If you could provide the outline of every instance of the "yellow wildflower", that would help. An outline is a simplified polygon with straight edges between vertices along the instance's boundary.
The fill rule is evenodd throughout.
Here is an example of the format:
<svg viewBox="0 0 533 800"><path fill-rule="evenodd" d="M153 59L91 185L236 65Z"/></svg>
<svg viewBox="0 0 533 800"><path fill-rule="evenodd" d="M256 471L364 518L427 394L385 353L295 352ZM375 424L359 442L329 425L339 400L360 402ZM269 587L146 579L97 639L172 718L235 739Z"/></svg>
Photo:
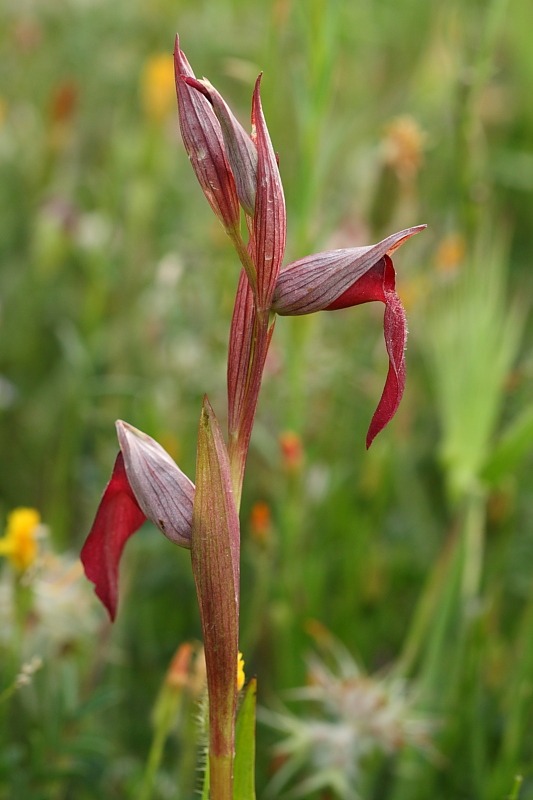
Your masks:
<svg viewBox="0 0 533 800"><path fill-rule="evenodd" d="M4 537L0 539L0 555L6 556L14 567L20 571L25 571L36 559L38 550L37 541L37 534L40 523L40 515L35 509L22 507L13 510L8 516L6 529Z"/></svg>
<svg viewBox="0 0 533 800"><path fill-rule="evenodd" d="M151 56L145 63L141 77L141 99L143 108L148 118L158 121L164 118L176 105L174 74L174 65L172 55L163 53Z"/></svg>
<svg viewBox="0 0 533 800"><path fill-rule="evenodd" d="M237 674L237 687L239 692L243 688L245 680L244 665L244 660L242 655L239 651L238 657Z"/></svg>

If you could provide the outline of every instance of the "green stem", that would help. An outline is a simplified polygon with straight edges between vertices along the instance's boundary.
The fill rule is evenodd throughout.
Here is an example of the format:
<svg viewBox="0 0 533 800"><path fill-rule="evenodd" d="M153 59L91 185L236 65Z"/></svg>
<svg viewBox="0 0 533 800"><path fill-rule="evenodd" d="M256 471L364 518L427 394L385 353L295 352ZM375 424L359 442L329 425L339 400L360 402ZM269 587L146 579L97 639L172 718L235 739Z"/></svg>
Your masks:
<svg viewBox="0 0 533 800"><path fill-rule="evenodd" d="M165 744L168 733L167 729L160 726L155 732L152 742L138 798L138 800L150 800L153 790L154 780L161 763Z"/></svg>
<svg viewBox="0 0 533 800"><path fill-rule="evenodd" d="M255 266L239 231L228 231L228 234L235 248L250 283L255 298L257 294L257 279Z"/></svg>
<svg viewBox="0 0 533 800"><path fill-rule="evenodd" d="M6 687L0 694L0 704L7 700L17 691L18 687L15 681L10 686Z"/></svg>
<svg viewBox="0 0 533 800"><path fill-rule="evenodd" d="M486 497L484 491L473 488L466 501L464 529L464 557L461 589L463 608L467 614L472 601L476 600L479 590L482 570L484 549L484 536L486 505Z"/></svg>
<svg viewBox="0 0 533 800"><path fill-rule="evenodd" d="M514 784L510 795L509 796L509 800L518 800L518 799L523 781L523 777L521 775L517 775L514 780Z"/></svg>
<svg viewBox="0 0 533 800"><path fill-rule="evenodd" d="M209 756L210 794L210 800L233 800L233 753L223 753L217 754L210 751Z"/></svg>
<svg viewBox="0 0 533 800"><path fill-rule="evenodd" d="M394 673L399 676L406 677L411 674L420 656L430 630L434 625L434 621L446 587L450 581L456 558L457 549L460 543L456 532L451 535L431 573L416 607L413 619L407 634L400 657L394 668Z"/></svg>

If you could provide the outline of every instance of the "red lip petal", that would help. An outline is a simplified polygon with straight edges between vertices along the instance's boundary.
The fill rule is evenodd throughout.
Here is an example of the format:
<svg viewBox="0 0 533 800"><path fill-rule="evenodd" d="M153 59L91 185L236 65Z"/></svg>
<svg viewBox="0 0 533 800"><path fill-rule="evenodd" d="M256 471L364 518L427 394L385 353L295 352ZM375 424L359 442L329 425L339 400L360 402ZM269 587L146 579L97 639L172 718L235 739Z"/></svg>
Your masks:
<svg viewBox="0 0 533 800"><path fill-rule="evenodd" d="M406 375L405 360L405 347L407 336L407 326L405 312L399 298L394 291L385 292L386 304L384 319L384 335L387 352L389 356L389 366L385 386L380 401L371 421L366 440L366 447L369 448L376 435L383 429L394 416L398 408L404 392Z"/></svg>
<svg viewBox="0 0 533 800"><path fill-rule="evenodd" d="M392 269L392 264L391 260L388 256L384 256L329 305L324 310L338 310L351 307L368 302L377 301L386 302L384 286L384 277L386 270L386 258L390 263Z"/></svg>
<svg viewBox="0 0 533 800"><path fill-rule="evenodd" d="M405 388L405 348L407 336L407 326L405 313L400 300L395 291L395 273L391 257L386 254L367 272L329 306L325 310L335 310L373 301L385 302L384 327L384 335L389 361L389 369L381 398L371 421L366 440L366 447L369 448L375 437L388 423L394 416L399 406Z"/></svg>
<svg viewBox="0 0 533 800"><path fill-rule="evenodd" d="M146 518L138 505L126 475L122 453L118 453L111 478L105 490L90 532L81 552L81 558L87 578L95 584L95 592L108 611L112 622L115 618L118 599L118 582L119 562L127 539L140 528Z"/></svg>

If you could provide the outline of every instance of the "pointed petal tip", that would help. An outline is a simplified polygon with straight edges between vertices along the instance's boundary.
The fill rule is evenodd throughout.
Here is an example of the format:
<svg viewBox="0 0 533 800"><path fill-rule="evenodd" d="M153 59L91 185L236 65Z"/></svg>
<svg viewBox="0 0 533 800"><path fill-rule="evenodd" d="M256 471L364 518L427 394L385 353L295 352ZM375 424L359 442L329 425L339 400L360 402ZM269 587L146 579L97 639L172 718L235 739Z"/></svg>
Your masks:
<svg viewBox="0 0 533 800"><path fill-rule="evenodd" d="M369 450L374 441L376 437L387 423L386 423L381 427L377 427L374 423L373 419L368 430L365 442L365 447L367 451Z"/></svg>
<svg viewBox="0 0 533 800"><path fill-rule="evenodd" d="M423 224L411 227L395 234L388 238L393 240L393 244L391 245L390 249L386 251L386 254L390 256L405 242L410 238L423 230L427 228L427 224Z"/></svg>
<svg viewBox="0 0 533 800"><path fill-rule="evenodd" d="M124 433L125 430L131 428L131 426L126 422L118 418L115 422L115 426L118 437L119 436Z"/></svg>
<svg viewBox="0 0 533 800"><path fill-rule="evenodd" d="M207 80L205 79L199 80L191 76L187 76L181 73L180 77L184 80L186 84L200 92L203 95L211 102L211 97L209 89L204 82Z"/></svg>
<svg viewBox="0 0 533 800"><path fill-rule="evenodd" d="M183 52L180 47L179 33L176 33L173 53L176 73L178 72L178 67L183 61L185 57Z"/></svg>
<svg viewBox="0 0 533 800"><path fill-rule="evenodd" d="M200 417L200 425L206 427L204 428L209 428L214 420L216 423L216 416L209 400L207 394L205 394L203 399Z"/></svg>
<svg viewBox="0 0 533 800"><path fill-rule="evenodd" d="M377 435L388 425L395 413L395 411L391 414L383 414L382 410L379 406L373 416L366 436L365 445L367 451L369 450Z"/></svg>
<svg viewBox="0 0 533 800"><path fill-rule="evenodd" d="M411 231L411 235L414 235L426 229L428 226L426 223L411 227L413 228L408 229Z"/></svg>
<svg viewBox="0 0 533 800"><path fill-rule="evenodd" d="M127 447L128 435L132 435L143 441L148 442L154 441L150 436L134 426L122 420L116 420L115 425L118 438L122 451L126 445Z"/></svg>
<svg viewBox="0 0 533 800"><path fill-rule="evenodd" d="M414 235L420 232L429 226L425 223L414 226L412 226L399 232L401 234L406 234L408 236Z"/></svg>

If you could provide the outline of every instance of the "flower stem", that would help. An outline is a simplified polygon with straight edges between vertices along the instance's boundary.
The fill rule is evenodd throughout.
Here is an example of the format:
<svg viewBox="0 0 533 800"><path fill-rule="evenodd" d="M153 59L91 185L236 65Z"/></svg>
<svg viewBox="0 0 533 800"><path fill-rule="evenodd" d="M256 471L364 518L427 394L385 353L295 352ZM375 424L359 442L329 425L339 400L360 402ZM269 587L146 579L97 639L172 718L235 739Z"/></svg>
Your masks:
<svg viewBox="0 0 533 800"><path fill-rule="evenodd" d="M248 362L246 368L245 387L241 404L234 424L229 431L228 450L231 468L233 491L236 506L239 511L241 498L245 467L261 385L264 367L273 330L274 321L271 321L269 311L255 311L250 334L251 338Z"/></svg>
<svg viewBox="0 0 533 800"><path fill-rule="evenodd" d="M257 279L255 267L251 257L239 231L229 233L232 242L238 255L250 283L254 296L256 296L257 290Z"/></svg>
<svg viewBox="0 0 533 800"><path fill-rule="evenodd" d="M233 800L233 753L229 754L216 754L210 751L209 756L210 792L210 800Z"/></svg>
<svg viewBox="0 0 533 800"><path fill-rule="evenodd" d="M143 777L140 791L138 796L138 800L148 800L152 797L154 780L162 760L164 748L168 733L166 729L159 727L156 731L154 735L149 753L148 758Z"/></svg>

